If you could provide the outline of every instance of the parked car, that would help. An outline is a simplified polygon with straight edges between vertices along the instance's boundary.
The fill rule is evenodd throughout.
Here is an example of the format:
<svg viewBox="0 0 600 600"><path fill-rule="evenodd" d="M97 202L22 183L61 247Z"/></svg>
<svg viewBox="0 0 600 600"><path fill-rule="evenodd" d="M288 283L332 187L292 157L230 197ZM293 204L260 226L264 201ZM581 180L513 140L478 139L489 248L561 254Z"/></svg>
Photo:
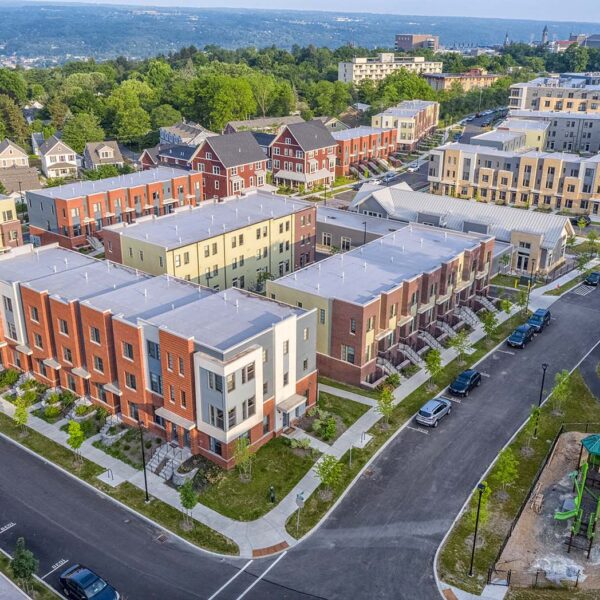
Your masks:
<svg viewBox="0 0 600 600"><path fill-rule="evenodd" d="M419 168L419 165L414 163L411 163L407 168L407 172L412 173L416 172Z"/></svg>
<svg viewBox="0 0 600 600"><path fill-rule="evenodd" d="M451 401L443 397L439 397L428 401L418 412L415 420L420 424L431 427L437 427L441 419L445 416L451 413L452 407Z"/></svg>
<svg viewBox="0 0 600 600"><path fill-rule="evenodd" d="M384 183L389 183L393 181L397 176L397 173L393 172L387 172L380 180Z"/></svg>
<svg viewBox="0 0 600 600"><path fill-rule="evenodd" d="M584 283L585 285L597 287L600 282L600 272L592 272L585 278Z"/></svg>
<svg viewBox="0 0 600 600"><path fill-rule="evenodd" d="M449 391L454 395L467 397L472 389L479 386L482 380L481 374L478 371L471 369L461 372L449 386Z"/></svg>
<svg viewBox="0 0 600 600"><path fill-rule="evenodd" d="M580 221L585 223L584 227L586 227L590 225L592 221L591 222L591 218L587 215L577 215L570 217L570 219L571 223L576 226L579 227L579 225Z"/></svg>
<svg viewBox="0 0 600 600"><path fill-rule="evenodd" d="M67 598L79 600L119 600L121 595L111 586L94 572L83 565L78 564L74 564L60 575L60 583L64 594Z"/></svg>
<svg viewBox="0 0 600 600"><path fill-rule="evenodd" d="M531 325L525 324L518 327L512 332L507 341L508 345L514 347L523 348L533 339L535 331Z"/></svg>
<svg viewBox="0 0 600 600"><path fill-rule="evenodd" d="M550 310L546 309L537 309L533 314L528 320L527 323L529 325L534 329L536 333L542 332L544 328L550 324L551 319L551 315Z"/></svg>

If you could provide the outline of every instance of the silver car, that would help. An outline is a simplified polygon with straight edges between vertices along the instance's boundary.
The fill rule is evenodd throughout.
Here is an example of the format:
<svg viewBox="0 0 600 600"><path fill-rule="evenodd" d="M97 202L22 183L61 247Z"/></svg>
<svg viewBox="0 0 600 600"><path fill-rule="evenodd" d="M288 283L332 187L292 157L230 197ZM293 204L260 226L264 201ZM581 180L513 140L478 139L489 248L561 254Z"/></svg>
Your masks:
<svg viewBox="0 0 600 600"><path fill-rule="evenodd" d="M452 407L452 402L448 399L443 397L439 397L428 401L418 412L416 416L416 421L420 424L431 427L437 427L440 420L445 416L451 413Z"/></svg>

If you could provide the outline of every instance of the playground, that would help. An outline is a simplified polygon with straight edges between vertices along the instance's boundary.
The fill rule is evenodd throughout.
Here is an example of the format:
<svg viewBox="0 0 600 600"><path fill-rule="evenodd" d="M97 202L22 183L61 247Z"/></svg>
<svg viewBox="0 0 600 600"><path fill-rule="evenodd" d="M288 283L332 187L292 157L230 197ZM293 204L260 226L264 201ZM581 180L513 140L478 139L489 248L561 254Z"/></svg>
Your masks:
<svg viewBox="0 0 600 600"><path fill-rule="evenodd" d="M528 501L495 568L512 572L511 584L528 586L535 582L540 587L555 586L577 587L584 590L600 590L600 554L598 513L600 509L600 435L592 435L576 432L562 434Z"/></svg>

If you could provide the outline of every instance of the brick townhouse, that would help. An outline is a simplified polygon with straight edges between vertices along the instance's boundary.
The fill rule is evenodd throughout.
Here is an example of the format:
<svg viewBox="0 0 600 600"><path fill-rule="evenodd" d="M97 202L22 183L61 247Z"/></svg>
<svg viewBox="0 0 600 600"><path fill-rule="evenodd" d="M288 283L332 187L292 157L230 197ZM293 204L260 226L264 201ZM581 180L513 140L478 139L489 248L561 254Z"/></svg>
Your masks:
<svg viewBox="0 0 600 600"><path fill-rule="evenodd" d="M335 179L336 141L322 122L317 120L287 125L279 132L271 144L271 157L274 182L279 185L283 185L295 188L302 186L306 189L321 185L331 185Z"/></svg>
<svg viewBox="0 0 600 600"><path fill-rule="evenodd" d="M462 325L458 307L471 306L476 308L487 291L494 244L493 236L477 236L441 230L423 225L408 225L348 252L337 254L297 272L267 283L267 297L318 311L317 354L319 373L355 385L376 385L387 373L394 372L411 362L420 363L419 354L432 347L447 334L448 328Z"/></svg>
<svg viewBox="0 0 600 600"><path fill-rule="evenodd" d="M32 240L36 245L57 242L63 246L71 249L89 245L88 237L102 238L102 230L104 226L122 222L133 222L138 217L151 214L162 215L171 213L176 206L198 205L202 198L202 174L160 166L159 168L96 181L87 181L27 192L26 196Z"/></svg>
<svg viewBox="0 0 600 600"><path fill-rule="evenodd" d="M247 190L262 186L266 183L267 167L267 158L251 132L244 131L225 135L221 135L207 138L199 148L197 152L190 160L193 170L201 172L203 177L203 198L222 198L234 195L240 195Z"/></svg>
<svg viewBox="0 0 600 600"><path fill-rule="evenodd" d="M107 261L98 261L54 245L35 249L29 244L0 256L0 313L2 324L2 365L33 373L34 378L53 387L72 390L77 396L119 415L130 426L142 422L149 430L194 454L201 454L226 468L234 467L233 450L237 437L246 436L255 449L282 431L316 401L316 312L276 302L241 290L218 292L165 275L152 277Z"/></svg>

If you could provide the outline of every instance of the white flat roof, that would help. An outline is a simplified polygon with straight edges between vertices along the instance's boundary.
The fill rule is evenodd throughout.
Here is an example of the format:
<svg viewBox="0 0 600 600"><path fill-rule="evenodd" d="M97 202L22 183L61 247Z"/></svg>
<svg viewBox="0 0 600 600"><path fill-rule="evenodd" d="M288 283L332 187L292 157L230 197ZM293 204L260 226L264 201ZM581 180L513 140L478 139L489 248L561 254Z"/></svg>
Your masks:
<svg viewBox="0 0 600 600"><path fill-rule="evenodd" d="M407 226L407 224L398 221L369 216L346 210L332 208L321 206L317 206L317 222L324 224L328 223L337 226L349 229L363 231L366 223L368 232L376 234L384 235Z"/></svg>

